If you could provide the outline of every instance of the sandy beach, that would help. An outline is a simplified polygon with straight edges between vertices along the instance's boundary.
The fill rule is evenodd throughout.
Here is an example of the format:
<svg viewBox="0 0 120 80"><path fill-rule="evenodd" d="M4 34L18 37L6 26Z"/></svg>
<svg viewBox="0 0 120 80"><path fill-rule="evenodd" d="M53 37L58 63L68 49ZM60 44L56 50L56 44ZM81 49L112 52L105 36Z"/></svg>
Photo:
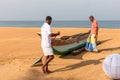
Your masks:
<svg viewBox="0 0 120 80"><path fill-rule="evenodd" d="M40 66L36 67L30 67L33 63L35 61L42 55L41 45L40 41L40 37L35 33L40 32L40 28L11 28L7 27L5 28L0 28L0 80L111 80L110 78L106 76L102 69L102 62L103 62L105 57L112 53L120 53L120 41L119 43L120 37L120 29L99 29L99 33L98 40L101 41L105 41L97 47L101 51L98 53L94 53L85 51L80 54L76 55L77 56L70 55L62 57L56 55L54 60L50 63L50 67L49 67L53 72L53 73L46 75L42 73L41 68ZM86 28L55 28L54 27L53 32L61 31L61 35L58 37L65 35L70 35L82 32L86 32L90 29Z"/></svg>

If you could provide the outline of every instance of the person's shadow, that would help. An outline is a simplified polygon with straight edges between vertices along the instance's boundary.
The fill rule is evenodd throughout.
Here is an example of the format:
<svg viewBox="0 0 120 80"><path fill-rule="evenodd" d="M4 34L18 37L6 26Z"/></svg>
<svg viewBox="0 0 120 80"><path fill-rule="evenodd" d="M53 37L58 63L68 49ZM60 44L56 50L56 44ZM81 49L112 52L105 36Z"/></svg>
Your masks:
<svg viewBox="0 0 120 80"><path fill-rule="evenodd" d="M120 46L116 46L118 47L107 48L103 49L99 49L99 52L106 51L119 50L120 48ZM101 44L111 40L113 39L108 39L106 40L101 41L100 45Z"/></svg>
<svg viewBox="0 0 120 80"><path fill-rule="evenodd" d="M100 49L99 52L106 51L118 50L120 50L120 45L119 47L115 47L111 48Z"/></svg>
<svg viewBox="0 0 120 80"><path fill-rule="evenodd" d="M85 66L93 64L93 65L97 65L103 62L101 60L105 59L103 58L101 58L97 60L88 60L80 62L80 63L69 65L65 67L58 69L54 70L54 72L59 72L64 71L71 70Z"/></svg>

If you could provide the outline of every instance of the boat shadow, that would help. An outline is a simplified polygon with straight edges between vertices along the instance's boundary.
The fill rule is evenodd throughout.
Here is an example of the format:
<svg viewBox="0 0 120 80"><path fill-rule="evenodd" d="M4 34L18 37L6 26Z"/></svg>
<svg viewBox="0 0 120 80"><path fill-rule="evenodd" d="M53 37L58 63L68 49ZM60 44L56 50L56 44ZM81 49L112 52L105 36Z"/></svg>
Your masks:
<svg viewBox="0 0 120 80"><path fill-rule="evenodd" d="M83 67L89 65L93 65L91 64L96 65L97 65L103 62L101 61L105 59L103 58L99 58L101 59L93 60L89 60L83 61L79 63L74 64L66 66L62 68L54 70L54 72L58 72L71 70Z"/></svg>
<svg viewBox="0 0 120 80"><path fill-rule="evenodd" d="M82 58L83 56L87 51L85 50L80 53L76 55L75 54L73 58L73 55L60 56L60 58L65 59L84 59ZM105 39L107 40L98 41L100 42L99 45L100 45L113 39ZM115 48L103 49L100 50L99 53L102 51L114 49L119 49L119 47ZM79 56L78 57L78 55L79 55Z"/></svg>

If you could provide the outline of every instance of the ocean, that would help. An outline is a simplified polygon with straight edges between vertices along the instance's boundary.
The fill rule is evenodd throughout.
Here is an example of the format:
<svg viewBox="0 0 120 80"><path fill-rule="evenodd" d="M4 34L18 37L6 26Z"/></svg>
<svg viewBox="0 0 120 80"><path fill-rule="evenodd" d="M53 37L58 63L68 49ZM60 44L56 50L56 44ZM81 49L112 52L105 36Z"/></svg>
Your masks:
<svg viewBox="0 0 120 80"><path fill-rule="evenodd" d="M72 28L90 28L91 26L91 22L89 21L53 21L51 25L52 27L56 27L61 28L61 27ZM41 27L43 25L44 21L0 21L0 27ZM101 28L120 28L120 21L98 21L100 29Z"/></svg>

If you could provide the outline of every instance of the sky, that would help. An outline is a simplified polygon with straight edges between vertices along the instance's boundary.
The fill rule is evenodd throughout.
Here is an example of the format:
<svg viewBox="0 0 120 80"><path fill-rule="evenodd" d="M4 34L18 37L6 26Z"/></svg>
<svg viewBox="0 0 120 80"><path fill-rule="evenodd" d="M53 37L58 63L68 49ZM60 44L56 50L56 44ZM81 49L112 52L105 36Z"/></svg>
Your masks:
<svg viewBox="0 0 120 80"><path fill-rule="evenodd" d="M53 20L88 20L89 16L92 15L98 20L120 20L120 0L0 0L0 20L44 20L47 15L52 16Z"/></svg>

